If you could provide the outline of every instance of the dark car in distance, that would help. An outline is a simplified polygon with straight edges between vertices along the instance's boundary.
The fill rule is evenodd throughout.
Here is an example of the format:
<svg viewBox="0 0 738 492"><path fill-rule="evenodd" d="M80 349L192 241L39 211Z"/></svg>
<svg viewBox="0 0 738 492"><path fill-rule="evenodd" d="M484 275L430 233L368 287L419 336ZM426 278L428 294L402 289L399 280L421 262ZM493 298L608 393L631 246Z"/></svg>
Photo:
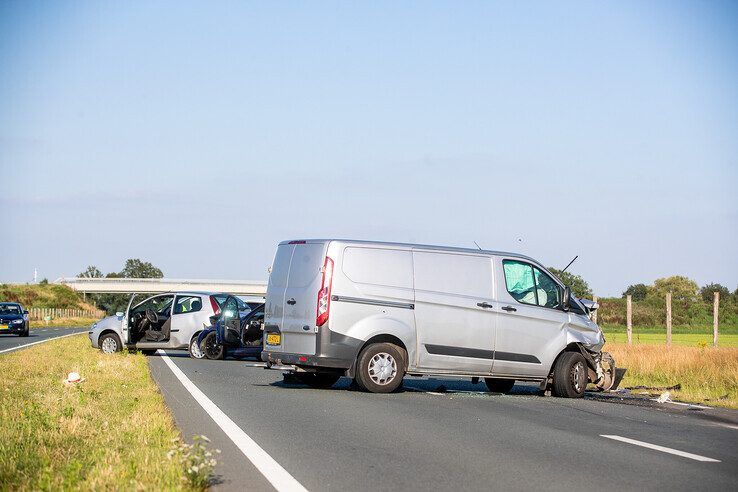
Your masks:
<svg viewBox="0 0 738 492"><path fill-rule="evenodd" d="M29 328L28 311L24 309L21 304L13 302L0 302L0 334L16 334L23 337L29 336Z"/></svg>

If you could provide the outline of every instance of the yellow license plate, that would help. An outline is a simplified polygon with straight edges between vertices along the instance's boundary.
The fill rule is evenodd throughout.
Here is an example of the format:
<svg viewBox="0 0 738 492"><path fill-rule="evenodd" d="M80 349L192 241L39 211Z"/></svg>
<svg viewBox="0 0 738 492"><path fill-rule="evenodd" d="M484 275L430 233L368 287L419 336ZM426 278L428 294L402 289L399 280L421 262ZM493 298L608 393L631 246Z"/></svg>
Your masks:
<svg viewBox="0 0 738 492"><path fill-rule="evenodd" d="M274 333L270 333L266 335L268 336L266 341L267 345L280 345L281 343L281 334Z"/></svg>
<svg viewBox="0 0 738 492"><path fill-rule="evenodd" d="M10 328L10 325L0 325L0 330L5 330Z"/></svg>

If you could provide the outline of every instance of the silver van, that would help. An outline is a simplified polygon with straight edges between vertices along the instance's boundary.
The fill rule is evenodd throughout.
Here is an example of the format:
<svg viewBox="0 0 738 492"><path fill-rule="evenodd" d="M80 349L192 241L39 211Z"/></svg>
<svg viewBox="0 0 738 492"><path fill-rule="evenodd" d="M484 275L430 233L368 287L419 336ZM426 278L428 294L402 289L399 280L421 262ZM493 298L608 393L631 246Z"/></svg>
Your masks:
<svg viewBox="0 0 738 492"><path fill-rule="evenodd" d="M589 302L587 307L571 295L570 290L536 260L519 254L446 247L347 240L296 240L280 242L271 268L265 304L265 332L262 359L271 368L290 371L301 381L315 387L330 387L342 376L352 377L360 388L373 392L391 392L400 386L404 376L438 375L484 379L490 391L508 392L516 380L541 382L541 387L563 397L582 397L588 382L603 390L612 387L615 373L613 357L601 351L605 341L602 331L589 317L589 311L597 307Z"/></svg>

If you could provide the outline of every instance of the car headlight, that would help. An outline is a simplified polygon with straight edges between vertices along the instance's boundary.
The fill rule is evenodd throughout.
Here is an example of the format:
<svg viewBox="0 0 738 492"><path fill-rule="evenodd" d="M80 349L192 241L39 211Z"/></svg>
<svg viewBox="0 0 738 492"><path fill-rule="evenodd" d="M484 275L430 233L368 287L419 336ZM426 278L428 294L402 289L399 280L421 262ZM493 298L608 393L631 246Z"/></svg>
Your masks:
<svg viewBox="0 0 738 492"><path fill-rule="evenodd" d="M12 322L15 324L21 324L25 321L22 319L17 319Z"/></svg>

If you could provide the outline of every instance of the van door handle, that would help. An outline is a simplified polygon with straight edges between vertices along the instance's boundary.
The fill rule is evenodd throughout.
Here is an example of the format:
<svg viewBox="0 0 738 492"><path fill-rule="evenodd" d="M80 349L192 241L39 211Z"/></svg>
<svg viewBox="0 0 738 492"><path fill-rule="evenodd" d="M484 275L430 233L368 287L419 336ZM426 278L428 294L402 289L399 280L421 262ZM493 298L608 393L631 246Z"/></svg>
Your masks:
<svg viewBox="0 0 738 492"><path fill-rule="evenodd" d="M516 310L517 309L511 306L505 306L500 309L507 311L508 312L515 312Z"/></svg>
<svg viewBox="0 0 738 492"><path fill-rule="evenodd" d="M287 304L291 305L295 305L296 304L296 300L293 298L292 298L287 301Z"/></svg>
<svg viewBox="0 0 738 492"><path fill-rule="evenodd" d="M476 304L478 305L477 306L484 308L491 308L495 307L493 305L486 302L481 302Z"/></svg>

